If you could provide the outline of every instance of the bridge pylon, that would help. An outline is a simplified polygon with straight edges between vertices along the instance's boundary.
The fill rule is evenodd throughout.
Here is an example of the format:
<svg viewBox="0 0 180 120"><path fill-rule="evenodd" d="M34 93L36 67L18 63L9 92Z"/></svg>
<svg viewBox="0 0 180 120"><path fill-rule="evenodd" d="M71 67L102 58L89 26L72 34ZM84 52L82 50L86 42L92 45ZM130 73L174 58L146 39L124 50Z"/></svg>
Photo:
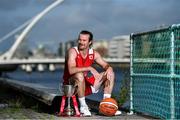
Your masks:
<svg viewBox="0 0 180 120"><path fill-rule="evenodd" d="M45 15L51 10L64 1L65 0L56 0L56 1L52 3L52 4L47 7L41 12L33 18L33 19L22 32L18 37L10 49L1 56L0 55L0 60L3 60L12 59L13 56L17 48L22 42L26 36L31 30L36 23Z"/></svg>

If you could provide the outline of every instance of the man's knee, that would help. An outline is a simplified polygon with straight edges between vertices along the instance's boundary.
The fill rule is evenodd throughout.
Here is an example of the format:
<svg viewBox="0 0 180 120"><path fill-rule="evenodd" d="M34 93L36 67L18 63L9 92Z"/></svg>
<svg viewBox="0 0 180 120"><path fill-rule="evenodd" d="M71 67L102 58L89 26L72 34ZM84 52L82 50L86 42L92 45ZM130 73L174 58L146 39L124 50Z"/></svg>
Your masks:
<svg viewBox="0 0 180 120"><path fill-rule="evenodd" d="M84 82L84 77L83 73L77 73L76 72L75 77L77 80L77 82Z"/></svg>

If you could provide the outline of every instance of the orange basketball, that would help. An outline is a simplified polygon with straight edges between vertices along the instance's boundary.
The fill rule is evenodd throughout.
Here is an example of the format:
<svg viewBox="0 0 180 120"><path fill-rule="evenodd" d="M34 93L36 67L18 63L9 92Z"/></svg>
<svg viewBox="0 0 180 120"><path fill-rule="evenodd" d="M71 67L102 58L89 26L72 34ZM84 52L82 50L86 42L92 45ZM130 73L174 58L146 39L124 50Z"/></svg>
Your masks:
<svg viewBox="0 0 180 120"><path fill-rule="evenodd" d="M99 108L99 112L104 115L108 116L112 116L115 115L115 114L118 109L118 105L115 99L111 98L107 98L103 99L100 103Z"/></svg>

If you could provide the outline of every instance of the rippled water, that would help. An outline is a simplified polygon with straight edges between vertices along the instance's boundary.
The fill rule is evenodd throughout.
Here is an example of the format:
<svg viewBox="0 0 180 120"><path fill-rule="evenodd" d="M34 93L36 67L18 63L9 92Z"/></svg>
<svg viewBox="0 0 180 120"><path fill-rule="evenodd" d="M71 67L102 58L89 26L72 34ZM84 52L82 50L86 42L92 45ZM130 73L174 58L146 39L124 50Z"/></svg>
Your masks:
<svg viewBox="0 0 180 120"><path fill-rule="evenodd" d="M17 80L40 84L49 87L57 88L59 87L59 83L62 83L63 70L62 68L57 70L53 72L48 71L40 72L34 71L30 73L28 73L19 69L13 72L9 72L5 74L10 78ZM126 74L130 74L126 71L128 70L125 71L117 67L115 68L114 69L116 78L115 85L113 90L113 94L117 95L119 93L121 85L121 81L123 80L123 76ZM99 93L90 95L87 97L91 99L100 101L102 98L103 94L102 89Z"/></svg>

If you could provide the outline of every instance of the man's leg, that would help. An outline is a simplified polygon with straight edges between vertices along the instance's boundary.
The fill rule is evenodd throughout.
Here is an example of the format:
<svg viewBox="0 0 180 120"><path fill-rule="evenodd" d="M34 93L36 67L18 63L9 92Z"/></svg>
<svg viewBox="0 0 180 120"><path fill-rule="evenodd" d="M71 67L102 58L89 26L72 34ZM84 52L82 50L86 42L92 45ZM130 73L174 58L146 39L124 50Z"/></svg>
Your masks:
<svg viewBox="0 0 180 120"><path fill-rule="evenodd" d="M114 72L111 76L110 80L108 80L106 75L102 77L104 78L102 79L106 79L104 81L104 98L110 98L111 96L112 91L114 86L115 75Z"/></svg>
<svg viewBox="0 0 180 120"><path fill-rule="evenodd" d="M98 75L100 76L95 76L94 75L95 79L93 87L95 90L96 91L100 90L99 89L102 85L104 81L103 80L104 72L103 72Z"/></svg>
<svg viewBox="0 0 180 120"><path fill-rule="evenodd" d="M83 73L76 73L73 77L73 79L75 83L75 85L79 86L78 87L77 91L80 104L80 111L83 115L84 116L91 116L91 114L86 103L85 98L85 81Z"/></svg>
<svg viewBox="0 0 180 120"><path fill-rule="evenodd" d="M95 91L99 90L99 89L103 84L104 88L104 94L103 99L108 98L112 97L111 96L112 91L114 86L115 74L113 73L110 79L111 80L108 80L106 74L105 76L103 71L102 73L100 73L99 77L96 77L95 80L93 87L94 87ZM120 115L121 113L121 111L117 110L115 114L116 115Z"/></svg>
<svg viewBox="0 0 180 120"><path fill-rule="evenodd" d="M112 75L110 80L107 80L106 74L105 76L103 71L102 73L98 74L100 75L95 77L95 81L93 87L94 87L96 91L103 85L104 87L104 96L107 97L105 96L110 97L111 97L111 95L113 88L114 84L114 80L115 76L114 78L114 72Z"/></svg>

